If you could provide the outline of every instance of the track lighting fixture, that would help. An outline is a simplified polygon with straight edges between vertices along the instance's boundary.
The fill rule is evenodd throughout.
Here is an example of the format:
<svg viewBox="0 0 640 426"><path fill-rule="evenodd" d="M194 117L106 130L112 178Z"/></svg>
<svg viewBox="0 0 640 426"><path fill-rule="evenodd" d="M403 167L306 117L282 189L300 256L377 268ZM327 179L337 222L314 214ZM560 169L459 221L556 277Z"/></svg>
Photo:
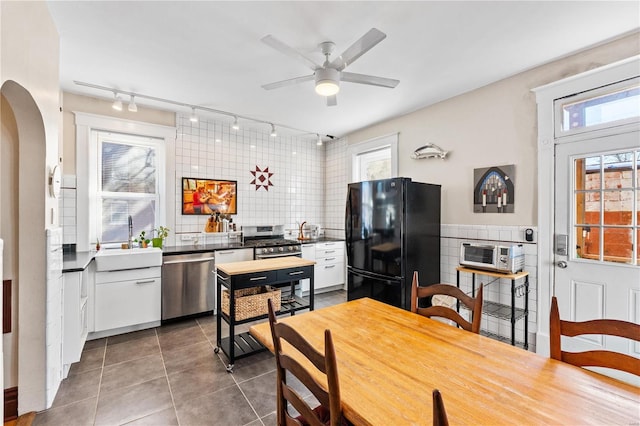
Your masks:
<svg viewBox="0 0 640 426"><path fill-rule="evenodd" d="M129 104L128 105L128 111L133 112L137 112L138 109L134 98L136 97L133 95L131 95Z"/></svg>
<svg viewBox="0 0 640 426"><path fill-rule="evenodd" d="M121 96L130 96L130 100L128 104L128 110L131 112L137 112L138 108L135 99L140 98L173 105L179 107L179 110L191 108L190 121L196 124L199 120L195 110L204 111L210 113L233 117L232 129L239 130L239 119L262 124L266 124L271 126L270 137L277 137L276 125L272 122L241 115L235 113L177 101L122 90L111 87L107 87L78 81L73 81L77 85L87 87L94 89L106 91L113 93L114 99L112 107L116 110L122 111L122 101ZM276 124L280 127L298 132L311 138L314 133L281 124ZM317 145L322 145L322 139L319 133L315 133L317 138L316 141ZM334 139L332 135L326 135L327 138Z"/></svg>
<svg viewBox="0 0 640 426"><path fill-rule="evenodd" d="M114 91L114 101L112 105L113 110L122 111L122 102L120 97L117 92Z"/></svg>

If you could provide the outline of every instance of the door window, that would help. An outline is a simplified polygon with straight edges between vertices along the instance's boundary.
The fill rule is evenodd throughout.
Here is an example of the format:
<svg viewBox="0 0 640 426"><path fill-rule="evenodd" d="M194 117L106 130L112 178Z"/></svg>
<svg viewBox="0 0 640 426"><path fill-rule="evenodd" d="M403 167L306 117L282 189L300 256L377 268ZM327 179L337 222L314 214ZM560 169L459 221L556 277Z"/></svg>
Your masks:
<svg viewBox="0 0 640 426"><path fill-rule="evenodd" d="M575 258L606 262L616 262L637 265L640 254L637 248L640 235L639 225L640 219L640 178L638 171L640 167L640 150L634 151L612 152L586 156L574 159L574 221L573 225L576 244Z"/></svg>

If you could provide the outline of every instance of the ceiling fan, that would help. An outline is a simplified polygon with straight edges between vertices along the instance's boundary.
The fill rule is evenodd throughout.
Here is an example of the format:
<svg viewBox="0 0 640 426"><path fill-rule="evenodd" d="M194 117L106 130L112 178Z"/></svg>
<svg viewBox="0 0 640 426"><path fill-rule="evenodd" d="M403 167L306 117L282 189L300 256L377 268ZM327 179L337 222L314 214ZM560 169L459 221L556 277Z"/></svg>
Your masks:
<svg viewBox="0 0 640 426"><path fill-rule="evenodd" d="M272 36L268 35L262 38L263 42L288 56L301 61L315 72L313 74L262 85L265 90L270 90L304 82L315 80L315 89L318 94L326 97L327 106L337 106L336 94L340 91L340 81L378 86L383 87L394 88L399 84L398 80L356 73L344 72L345 68L384 39L387 35L373 27L363 36L330 63L329 58L336 45L330 41L320 43L318 47L326 58L324 63L320 65L300 52L291 47Z"/></svg>

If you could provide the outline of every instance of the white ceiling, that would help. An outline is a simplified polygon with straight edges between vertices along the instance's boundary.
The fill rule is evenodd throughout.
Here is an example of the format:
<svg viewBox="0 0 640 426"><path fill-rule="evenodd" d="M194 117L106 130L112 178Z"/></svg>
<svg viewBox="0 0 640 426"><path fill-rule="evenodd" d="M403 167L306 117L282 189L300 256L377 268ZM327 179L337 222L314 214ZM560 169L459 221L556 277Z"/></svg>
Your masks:
<svg viewBox="0 0 640 426"><path fill-rule="evenodd" d="M407 113L471 90L640 28L640 1L591 1L393 2L332 2L316 1L294 2L187 2L49 1L49 6L60 35L61 51L60 75L62 90L112 99L111 93L74 85L75 80L235 113L316 133L340 136L381 121ZM321 63L323 58L316 45L329 39L337 44L335 54L341 53L373 26L387 34L387 38L348 67L347 71L398 79L401 83L393 89L342 82L337 107L327 107L323 98L314 93L313 81L270 91L261 88L262 84L310 74L304 64L286 56L261 42L260 38L270 34ZM173 109L170 105L137 99L138 104Z"/></svg>

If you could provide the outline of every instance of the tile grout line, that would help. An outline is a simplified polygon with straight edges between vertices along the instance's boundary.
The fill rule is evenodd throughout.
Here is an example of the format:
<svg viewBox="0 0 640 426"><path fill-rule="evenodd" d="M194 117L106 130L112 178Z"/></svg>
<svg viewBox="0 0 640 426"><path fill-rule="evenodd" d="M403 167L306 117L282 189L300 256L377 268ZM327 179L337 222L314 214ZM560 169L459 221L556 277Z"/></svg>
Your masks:
<svg viewBox="0 0 640 426"><path fill-rule="evenodd" d="M162 347L160 344L157 328L154 329L160 352L161 359L162 361L163 369L165 373L165 377L171 398L175 416L179 426L180 426L180 420L178 416L177 409L175 401L169 380L163 353Z"/></svg>
<svg viewBox="0 0 640 426"><path fill-rule="evenodd" d="M97 412L99 401L101 386L104 370L106 358L106 353L108 341L108 337L107 337L104 344L103 351L102 363L100 371L100 379L98 385L98 392L96 396L96 401L94 409L93 421L93 425L95 426L97 418Z"/></svg>

